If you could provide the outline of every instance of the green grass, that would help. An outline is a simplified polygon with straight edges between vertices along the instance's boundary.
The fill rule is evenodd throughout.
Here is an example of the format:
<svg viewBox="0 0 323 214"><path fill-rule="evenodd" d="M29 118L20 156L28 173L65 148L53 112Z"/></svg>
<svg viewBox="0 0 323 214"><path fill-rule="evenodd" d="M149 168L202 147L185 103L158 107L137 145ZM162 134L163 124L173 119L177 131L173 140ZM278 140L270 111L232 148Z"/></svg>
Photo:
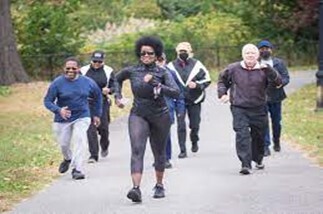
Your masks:
<svg viewBox="0 0 323 214"><path fill-rule="evenodd" d="M295 143L299 146L301 146L302 150L312 159L317 163L323 166L323 111L316 111L316 96L317 87L313 84L312 84L305 87L293 94L288 97L283 103L283 126L284 138L286 138L288 142Z"/></svg>
<svg viewBox="0 0 323 214"><path fill-rule="evenodd" d="M41 188L58 175L50 169L55 165L56 166L60 157L56 144L52 139L49 119L38 117L34 115L23 112L22 113L13 115L0 113L1 120L0 125L1 132L0 137L1 141L0 146L0 199L4 200L0 207L0 212L6 210L11 204L25 196Z"/></svg>
<svg viewBox="0 0 323 214"><path fill-rule="evenodd" d="M4 96L8 96L10 93L10 88L7 86L0 86L0 97Z"/></svg>

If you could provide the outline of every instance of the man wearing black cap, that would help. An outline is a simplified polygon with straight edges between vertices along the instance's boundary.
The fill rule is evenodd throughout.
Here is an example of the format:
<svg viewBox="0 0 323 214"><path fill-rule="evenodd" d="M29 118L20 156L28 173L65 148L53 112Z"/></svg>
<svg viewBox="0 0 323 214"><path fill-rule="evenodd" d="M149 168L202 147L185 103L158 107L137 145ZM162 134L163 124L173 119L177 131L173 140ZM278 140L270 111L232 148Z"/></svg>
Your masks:
<svg viewBox="0 0 323 214"><path fill-rule="evenodd" d="M273 146L274 151L278 152L281 150L280 141L281 132L282 126L281 128L282 110L282 101L286 98L286 94L284 90L284 86L288 84L290 79L289 74L284 62L280 59L272 56L273 50L273 46L268 40L263 40L258 44L258 48L260 53L260 64L267 64L277 70L280 75L282 79L282 84L278 86L273 86L271 83L267 89L267 104L268 112L270 116L272 127L272 137L274 144L274 148ZM266 133L265 142L265 147L264 156L270 156L270 151L269 147L271 142L269 128Z"/></svg>
<svg viewBox="0 0 323 214"><path fill-rule="evenodd" d="M97 162L99 157L98 153L99 153L98 137L97 132L100 134L101 157L105 157L108 155L109 139L109 133L110 111L110 100L108 95L113 93L116 87L115 86L116 82L112 68L104 64L105 54L103 51L93 51L91 59L91 63L81 68L81 73L86 76L87 76L95 81L101 90L103 95L102 104L102 109L101 124L97 128L92 122L87 132L89 145L90 157L88 161L89 163L93 163ZM91 114L93 109L93 104L91 100L89 100Z"/></svg>

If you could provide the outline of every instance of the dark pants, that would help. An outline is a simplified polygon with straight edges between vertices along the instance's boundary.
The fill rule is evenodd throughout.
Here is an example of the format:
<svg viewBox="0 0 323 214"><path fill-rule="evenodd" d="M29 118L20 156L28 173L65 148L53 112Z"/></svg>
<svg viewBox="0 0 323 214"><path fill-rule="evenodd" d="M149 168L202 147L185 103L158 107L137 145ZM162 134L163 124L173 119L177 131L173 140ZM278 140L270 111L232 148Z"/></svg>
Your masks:
<svg viewBox="0 0 323 214"><path fill-rule="evenodd" d="M192 143L198 142L199 140L199 136L198 136L201 119L201 103L197 104L189 105L186 105L186 108L189 120L190 135L190 139Z"/></svg>
<svg viewBox="0 0 323 214"><path fill-rule="evenodd" d="M185 101L183 100L176 100L175 103L175 111L177 123L177 132L178 142L180 149L181 152L186 152L186 134L187 136L186 128L186 124L185 120L186 112Z"/></svg>
<svg viewBox="0 0 323 214"><path fill-rule="evenodd" d="M281 113L282 107L281 109L282 103L283 102L277 102L273 103L267 103L267 107L269 115L271 121L272 133L272 139L275 145L280 143L281 129L282 111ZM267 128L265 139L265 146L268 147L269 147L271 142L270 135L269 127Z"/></svg>
<svg viewBox="0 0 323 214"><path fill-rule="evenodd" d="M172 155L171 139L171 134L169 131L169 134L167 138L166 147L166 160L170 160Z"/></svg>
<svg viewBox="0 0 323 214"><path fill-rule="evenodd" d="M233 117L233 128L236 134L236 150L238 157L242 164L242 167L246 167L251 168L251 161L255 161L255 162L260 164L262 161L264 153L264 142L265 132L267 128L268 122L267 113L265 107L253 108L243 108L231 106L231 110Z"/></svg>
<svg viewBox="0 0 323 214"><path fill-rule="evenodd" d="M146 117L142 117L135 114L130 114L129 119L129 131L131 146L131 173L143 173L143 163L147 140L149 137L152 152L154 157L154 166L156 171L164 171L165 167L166 155L166 144L167 138L169 134L171 123L170 114L166 113L159 116Z"/></svg>
<svg viewBox="0 0 323 214"><path fill-rule="evenodd" d="M100 142L101 150L103 151L108 150L109 144L110 144L109 137L109 133L110 113L110 104L108 99L104 98L103 100L102 111L102 116L100 117L101 123L98 127L94 126L93 121L93 117L91 123L91 124L87 132L88 138L90 156L98 160L99 145L98 140L98 132L100 136ZM90 107L91 115L93 115L94 108L93 103L90 102Z"/></svg>
<svg viewBox="0 0 323 214"><path fill-rule="evenodd" d="M185 110L180 113L176 115L177 119L178 127L177 126L178 136L178 140L181 152L186 152L186 125L185 121L186 111L189 119L190 137L190 139L192 143L197 143L199 140L199 136L198 136L201 118L200 113L201 115L201 103L197 104L195 104L185 105Z"/></svg>

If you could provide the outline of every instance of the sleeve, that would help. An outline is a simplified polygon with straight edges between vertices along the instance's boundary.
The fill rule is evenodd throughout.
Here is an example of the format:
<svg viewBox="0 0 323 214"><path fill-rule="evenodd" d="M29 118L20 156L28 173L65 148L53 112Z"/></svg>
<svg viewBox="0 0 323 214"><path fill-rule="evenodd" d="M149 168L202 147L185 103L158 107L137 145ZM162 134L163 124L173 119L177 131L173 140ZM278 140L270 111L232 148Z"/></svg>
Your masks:
<svg viewBox="0 0 323 214"><path fill-rule="evenodd" d="M91 90L90 95L94 100L94 104L95 108L94 116L100 117L102 114L102 95L101 90L98 86L92 79L88 78L88 79L90 86Z"/></svg>
<svg viewBox="0 0 323 214"><path fill-rule="evenodd" d="M269 82L273 84L274 86L278 86L282 84L282 79L278 71L272 67L268 65L266 68L264 68L266 74Z"/></svg>
<svg viewBox="0 0 323 214"><path fill-rule="evenodd" d="M227 68L220 72L218 79L217 86L218 98L220 98L224 95L226 95L228 91L232 84L230 73L228 68Z"/></svg>
<svg viewBox="0 0 323 214"><path fill-rule="evenodd" d="M200 65L200 70L198 74L196 76L196 81L195 81L197 84L199 89L204 90L209 86L211 82L211 78L210 77L209 72L203 64L199 61L198 62Z"/></svg>
<svg viewBox="0 0 323 214"><path fill-rule="evenodd" d="M54 81L49 87L46 94L44 98L44 106L49 110L54 113L59 113L60 109L60 107L55 104L55 100L57 99L58 94L57 83L56 85Z"/></svg>
<svg viewBox="0 0 323 214"><path fill-rule="evenodd" d="M117 99L121 99L122 97L122 89L123 83L125 80L130 78L130 70L129 68L125 68L120 71L116 73L115 78L116 82L115 80L115 92L114 92L116 100Z"/></svg>
<svg viewBox="0 0 323 214"><path fill-rule="evenodd" d="M163 84L160 85L161 89L161 94L166 95L164 96L170 97L174 99L176 99L178 98L180 94L180 90L173 77L172 78L172 74L167 70L165 70L164 77L164 79Z"/></svg>
<svg viewBox="0 0 323 214"><path fill-rule="evenodd" d="M116 78L114 72L111 72L108 84L108 88L110 88L110 94L116 93L115 92L117 89L117 83Z"/></svg>
<svg viewBox="0 0 323 214"><path fill-rule="evenodd" d="M283 87L287 85L290 81L290 78L288 70L283 60L279 60L279 62L277 70L279 73L281 77L282 85Z"/></svg>

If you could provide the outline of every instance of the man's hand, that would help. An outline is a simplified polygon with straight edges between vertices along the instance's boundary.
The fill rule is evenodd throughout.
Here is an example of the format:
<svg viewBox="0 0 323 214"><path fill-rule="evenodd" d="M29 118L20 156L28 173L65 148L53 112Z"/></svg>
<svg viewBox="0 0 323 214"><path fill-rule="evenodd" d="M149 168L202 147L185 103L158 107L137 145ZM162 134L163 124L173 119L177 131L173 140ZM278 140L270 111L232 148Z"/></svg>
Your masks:
<svg viewBox="0 0 323 214"><path fill-rule="evenodd" d="M268 64L262 63L261 62L260 67L261 69L268 68Z"/></svg>
<svg viewBox="0 0 323 214"><path fill-rule="evenodd" d="M101 122L99 117L95 116L93 118L93 122L94 126L98 127L99 126Z"/></svg>
<svg viewBox="0 0 323 214"><path fill-rule="evenodd" d="M228 103L230 99L229 96L230 95L225 95L227 94L224 95L219 99L221 103Z"/></svg>
<svg viewBox="0 0 323 214"><path fill-rule="evenodd" d="M66 106L64 108L63 106L60 110L60 112L59 112L61 117L65 120L66 120L71 117L71 111L67 109L69 108Z"/></svg>
<svg viewBox="0 0 323 214"><path fill-rule="evenodd" d="M110 88L106 87L102 88L102 94L106 95L106 96L111 92Z"/></svg>
<svg viewBox="0 0 323 214"><path fill-rule="evenodd" d="M194 82L192 81L188 83L188 87L191 89L195 89L197 86L198 85Z"/></svg>
<svg viewBox="0 0 323 214"><path fill-rule="evenodd" d="M122 109L123 107L124 109L125 104L123 103L121 99L115 99L115 103L118 107Z"/></svg>

